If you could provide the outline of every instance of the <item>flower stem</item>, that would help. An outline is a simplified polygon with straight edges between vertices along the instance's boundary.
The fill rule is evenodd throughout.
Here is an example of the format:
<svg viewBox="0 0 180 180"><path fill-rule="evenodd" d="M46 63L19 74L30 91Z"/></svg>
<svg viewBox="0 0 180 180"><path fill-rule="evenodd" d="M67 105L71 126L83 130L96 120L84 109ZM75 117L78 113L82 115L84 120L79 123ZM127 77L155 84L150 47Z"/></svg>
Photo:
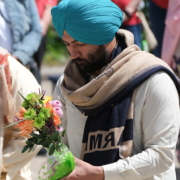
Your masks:
<svg viewBox="0 0 180 180"><path fill-rule="evenodd" d="M28 119L32 119L34 117L31 117L24 119L13 123L1 129L0 130L0 131L14 125L20 122L24 121Z"/></svg>

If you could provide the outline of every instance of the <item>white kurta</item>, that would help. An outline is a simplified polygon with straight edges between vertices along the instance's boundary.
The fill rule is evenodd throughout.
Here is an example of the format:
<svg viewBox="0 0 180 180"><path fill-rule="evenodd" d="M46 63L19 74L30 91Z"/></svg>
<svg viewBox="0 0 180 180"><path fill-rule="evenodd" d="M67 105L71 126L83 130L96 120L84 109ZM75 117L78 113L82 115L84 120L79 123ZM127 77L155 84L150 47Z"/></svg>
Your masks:
<svg viewBox="0 0 180 180"><path fill-rule="evenodd" d="M105 174L105 180L176 180L174 159L175 153L176 143L178 135L180 122L179 97L174 84L170 77L165 72L157 72L137 88L137 92L135 100L133 139L133 156L125 159L118 160L117 162L103 166ZM60 88L60 84L63 77L58 81L52 98L61 101L64 114L62 120L63 127L67 130L67 136L64 140L66 144L68 144L70 149L74 155L79 158L81 150L82 140L84 128L87 117L81 114L73 104L65 98Z"/></svg>
<svg viewBox="0 0 180 180"><path fill-rule="evenodd" d="M3 149L3 171L7 173L6 178L6 180L31 180L31 174L29 168L30 162L35 155L37 154L41 147L42 146L38 146L35 151L29 152L31 153L26 153L22 154L21 152L23 147L25 146L26 138L21 138L18 129L14 130L13 135L14 139L11 140L6 148ZM13 97L15 98L16 102L15 108L17 113L18 109L19 108L24 100L23 99L19 94L18 91L20 91L22 95L26 97L28 93L36 91L37 93L40 87L32 74L23 66L16 60L11 57L8 57L9 60L10 70L12 77L12 89Z"/></svg>

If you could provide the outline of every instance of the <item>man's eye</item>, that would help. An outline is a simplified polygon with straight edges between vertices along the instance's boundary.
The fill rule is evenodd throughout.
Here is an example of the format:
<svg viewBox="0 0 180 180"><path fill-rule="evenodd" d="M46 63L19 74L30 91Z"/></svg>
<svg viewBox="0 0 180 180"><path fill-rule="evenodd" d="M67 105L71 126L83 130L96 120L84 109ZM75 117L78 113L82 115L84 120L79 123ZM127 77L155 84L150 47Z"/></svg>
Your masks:
<svg viewBox="0 0 180 180"><path fill-rule="evenodd" d="M85 44L86 43L80 44L79 43L76 45L80 46L84 46Z"/></svg>
<svg viewBox="0 0 180 180"><path fill-rule="evenodd" d="M65 43L63 43L67 46L69 46L69 44Z"/></svg>

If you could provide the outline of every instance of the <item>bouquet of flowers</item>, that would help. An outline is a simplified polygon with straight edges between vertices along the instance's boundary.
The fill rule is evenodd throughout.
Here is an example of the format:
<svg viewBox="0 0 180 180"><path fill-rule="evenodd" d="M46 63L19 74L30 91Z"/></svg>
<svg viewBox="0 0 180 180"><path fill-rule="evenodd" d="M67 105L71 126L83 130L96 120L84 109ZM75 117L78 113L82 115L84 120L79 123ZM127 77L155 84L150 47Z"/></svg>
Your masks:
<svg viewBox="0 0 180 180"><path fill-rule="evenodd" d="M43 102L45 93L44 91L38 93L33 92L28 94L26 98L19 92L22 97L24 101L16 114L14 118L15 123L5 127L6 128L12 125L17 124L16 128L21 128L21 136L26 136L27 138L26 145L23 147L22 152L23 153L27 151L30 152L34 150L37 145L41 145L46 148L49 153L49 158L47 162L49 165L47 171L44 164L38 174L38 180L56 180L61 178L67 175L72 172L75 167L74 158L72 154L62 141L62 137L64 136L65 132L62 127L60 117L63 113L61 107L61 103L58 101L48 101L45 103Z"/></svg>

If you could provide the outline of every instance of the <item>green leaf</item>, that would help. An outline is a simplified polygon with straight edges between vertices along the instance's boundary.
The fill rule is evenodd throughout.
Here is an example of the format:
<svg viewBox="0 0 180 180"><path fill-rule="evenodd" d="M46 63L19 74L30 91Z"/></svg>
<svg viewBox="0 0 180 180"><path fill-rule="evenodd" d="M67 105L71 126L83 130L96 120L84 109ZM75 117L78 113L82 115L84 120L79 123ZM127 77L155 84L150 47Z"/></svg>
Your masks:
<svg viewBox="0 0 180 180"><path fill-rule="evenodd" d="M43 137L42 135L34 134L36 133L32 132L31 135L32 136L37 139L39 139Z"/></svg>
<svg viewBox="0 0 180 180"><path fill-rule="evenodd" d="M43 139L40 143L39 141L39 145L41 145L46 148L50 148L49 147L51 143L51 142L46 140L45 138L44 141Z"/></svg>
<svg viewBox="0 0 180 180"><path fill-rule="evenodd" d="M40 98L39 101L41 104L44 104L42 100Z"/></svg>
<svg viewBox="0 0 180 180"><path fill-rule="evenodd" d="M34 148L34 144L31 144L28 152L31 152L33 149Z"/></svg>
<svg viewBox="0 0 180 180"><path fill-rule="evenodd" d="M25 153L30 147L30 145L27 145L23 147L22 152L23 153Z"/></svg>
<svg viewBox="0 0 180 180"><path fill-rule="evenodd" d="M49 155L52 155L54 153L55 149L55 144L53 143L52 142L49 146Z"/></svg>
<svg viewBox="0 0 180 180"><path fill-rule="evenodd" d="M29 138L28 141L33 142L34 142L34 138L32 137L33 138Z"/></svg>
<svg viewBox="0 0 180 180"><path fill-rule="evenodd" d="M28 145L32 144L34 142L27 140L26 143Z"/></svg>
<svg viewBox="0 0 180 180"><path fill-rule="evenodd" d="M38 145L42 140L43 139L38 139L37 142Z"/></svg>
<svg viewBox="0 0 180 180"><path fill-rule="evenodd" d="M29 142L30 140L31 144L37 144L37 138L31 137L33 138L28 139Z"/></svg>
<svg viewBox="0 0 180 180"><path fill-rule="evenodd" d="M38 144L36 144L33 150L34 151L36 149L37 145Z"/></svg>
<svg viewBox="0 0 180 180"><path fill-rule="evenodd" d="M43 130L39 132L43 134L41 135L45 135L48 131L49 133L49 129L45 126L43 126L42 129Z"/></svg>
<svg viewBox="0 0 180 180"><path fill-rule="evenodd" d="M54 140L58 139L59 133L57 130L56 132L55 132L49 137L50 141L54 141Z"/></svg>
<svg viewBox="0 0 180 180"><path fill-rule="evenodd" d="M64 137L66 132L66 131L65 129L62 133L62 137Z"/></svg>

